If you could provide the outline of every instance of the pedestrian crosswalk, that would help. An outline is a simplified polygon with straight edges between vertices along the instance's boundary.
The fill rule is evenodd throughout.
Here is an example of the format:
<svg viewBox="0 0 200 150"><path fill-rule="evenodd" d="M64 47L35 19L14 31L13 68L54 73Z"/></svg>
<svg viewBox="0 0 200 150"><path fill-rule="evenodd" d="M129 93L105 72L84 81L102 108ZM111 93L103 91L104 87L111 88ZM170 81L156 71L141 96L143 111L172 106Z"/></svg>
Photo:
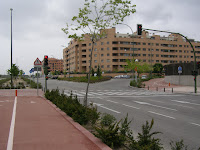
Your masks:
<svg viewBox="0 0 200 150"><path fill-rule="evenodd" d="M135 90L89 90L88 95L88 97L93 97L104 96L109 97L109 96L111 97L116 96L120 97L125 96L123 97L131 96L129 97L134 96L142 96L159 95L166 95L167 93L155 91L139 90L141 91ZM64 93L68 96L72 95L71 94L71 92L73 96L77 95L77 97L84 97L86 92L84 91L86 90L65 90Z"/></svg>

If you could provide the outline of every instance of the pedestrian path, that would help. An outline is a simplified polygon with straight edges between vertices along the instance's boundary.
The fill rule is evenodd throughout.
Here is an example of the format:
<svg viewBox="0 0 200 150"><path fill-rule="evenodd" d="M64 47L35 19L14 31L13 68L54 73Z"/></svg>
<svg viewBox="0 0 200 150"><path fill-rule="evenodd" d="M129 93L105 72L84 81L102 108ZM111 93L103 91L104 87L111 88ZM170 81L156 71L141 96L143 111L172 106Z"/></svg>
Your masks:
<svg viewBox="0 0 200 150"><path fill-rule="evenodd" d="M88 97L106 96L108 97L111 96L118 96L122 97L123 95L124 97L131 96L129 97L134 96L142 96L159 95L170 95L170 93L167 93L159 91L149 91L141 89L140 90L136 89L138 90L89 90L88 95ZM72 95L70 94L73 93L71 94L80 98L85 96L85 90L64 90L64 94L66 94L68 96Z"/></svg>

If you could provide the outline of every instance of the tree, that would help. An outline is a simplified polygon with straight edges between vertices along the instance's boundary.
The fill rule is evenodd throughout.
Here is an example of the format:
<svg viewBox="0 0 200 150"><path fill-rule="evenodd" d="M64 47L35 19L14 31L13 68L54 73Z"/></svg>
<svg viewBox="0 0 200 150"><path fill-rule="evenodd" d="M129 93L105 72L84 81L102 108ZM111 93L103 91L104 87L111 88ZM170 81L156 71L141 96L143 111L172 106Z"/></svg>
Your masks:
<svg viewBox="0 0 200 150"><path fill-rule="evenodd" d="M16 64L12 64L12 71L11 69L7 70L7 73L10 74L8 75L13 74L11 75L15 77L18 76L20 71L17 65L16 67Z"/></svg>
<svg viewBox="0 0 200 150"><path fill-rule="evenodd" d="M163 69L163 65L159 63L157 63L153 65L153 73L156 73L161 74Z"/></svg>
<svg viewBox="0 0 200 150"><path fill-rule="evenodd" d="M151 66L149 64L140 62L136 62L135 60L129 61L131 60L126 60L127 64L125 67L126 70L135 70L133 69L137 68L138 77L140 73L145 73L150 71L151 70Z"/></svg>
<svg viewBox="0 0 200 150"><path fill-rule="evenodd" d="M97 72L97 76L100 77L101 77L102 74L100 66L98 64Z"/></svg>
<svg viewBox="0 0 200 150"><path fill-rule="evenodd" d="M90 39L92 43L92 47L90 56L90 64L89 69L88 82L86 90L86 94L84 100L84 105L87 106L87 98L90 79L91 68L92 64L92 55L94 47L94 43L98 41L102 38L106 36L106 33L104 29L115 26L119 23L122 23L124 20L124 18L136 12L135 7L136 6L131 4L131 1L127 0L85 0L85 2L83 8L79 8L79 12L78 15L73 17L72 20L75 23L71 25L71 28L67 23L67 27L62 29L67 35L68 33L68 37L77 40L83 40L83 38L88 38ZM76 33L82 30L82 34L80 36ZM74 32L75 30L75 33L71 33ZM90 33L88 34L85 33Z"/></svg>
<svg viewBox="0 0 200 150"><path fill-rule="evenodd" d="M93 68L92 67L91 72L91 73L93 77L95 72Z"/></svg>
<svg viewBox="0 0 200 150"><path fill-rule="evenodd" d="M23 70L20 70L19 73L20 77L21 76L25 73Z"/></svg>

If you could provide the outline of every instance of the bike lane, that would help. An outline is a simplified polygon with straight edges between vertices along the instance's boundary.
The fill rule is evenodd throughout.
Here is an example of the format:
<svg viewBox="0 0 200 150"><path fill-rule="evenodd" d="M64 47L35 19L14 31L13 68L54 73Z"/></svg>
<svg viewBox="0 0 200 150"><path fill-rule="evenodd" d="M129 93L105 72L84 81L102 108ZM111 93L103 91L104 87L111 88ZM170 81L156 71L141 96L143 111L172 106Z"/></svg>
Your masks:
<svg viewBox="0 0 200 150"><path fill-rule="evenodd" d="M6 150L7 146L8 139L10 128L11 121L12 117L13 108L15 97L13 96L4 96L0 95L0 150Z"/></svg>
<svg viewBox="0 0 200 150"><path fill-rule="evenodd" d="M15 125L14 137L13 146L13 150L45 150L43 149L53 150L57 149L62 150L70 149L77 150L81 149L82 150L96 150L100 149L84 135L78 130L59 113L50 105L47 102L44 98L36 96L26 96L20 97L19 95L17 102L16 120Z"/></svg>

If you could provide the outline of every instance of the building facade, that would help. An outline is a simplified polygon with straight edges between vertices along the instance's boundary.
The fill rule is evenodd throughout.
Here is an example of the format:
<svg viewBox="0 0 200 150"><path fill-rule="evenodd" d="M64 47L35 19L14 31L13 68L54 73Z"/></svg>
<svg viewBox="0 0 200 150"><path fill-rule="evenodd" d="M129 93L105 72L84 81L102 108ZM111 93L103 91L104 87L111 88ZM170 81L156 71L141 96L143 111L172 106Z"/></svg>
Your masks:
<svg viewBox="0 0 200 150"><path fill-rule="evenodd" d="M143 31L141 36L138 36L135 32L134 35L130 34L123 34L117 33L115 28L105 30L106 35L95 43L94 48L92 55L92 68L97 69L98 65L100 66L102 71L124 71L124 66L127 65L126 60L138 59L138 61L148 63L152 65L156 63L162 63L163 65L175 63L188 63L194 61L194 54L190 45L187 41L180 36L176 34L171 34L167 37L162 37L158 35L150 35L147 31ZM88 35L86 34L83 41L72 40L68 45L63 51L64 70L67 72L89 72L90 59L92 47L92 43ZM200 42L197 42L192 39L190 39L195 49L196 53L196 57L197 61L200 61Z"/></svg>
<svg viewBox="0 0 200 150"><path fill-rule="evenodd" d="M58 71L63 72L64 68L63 70L63 60L61 59L52 58L48 58L48 65L50 68L50 72L53 72Z"/></svg>

